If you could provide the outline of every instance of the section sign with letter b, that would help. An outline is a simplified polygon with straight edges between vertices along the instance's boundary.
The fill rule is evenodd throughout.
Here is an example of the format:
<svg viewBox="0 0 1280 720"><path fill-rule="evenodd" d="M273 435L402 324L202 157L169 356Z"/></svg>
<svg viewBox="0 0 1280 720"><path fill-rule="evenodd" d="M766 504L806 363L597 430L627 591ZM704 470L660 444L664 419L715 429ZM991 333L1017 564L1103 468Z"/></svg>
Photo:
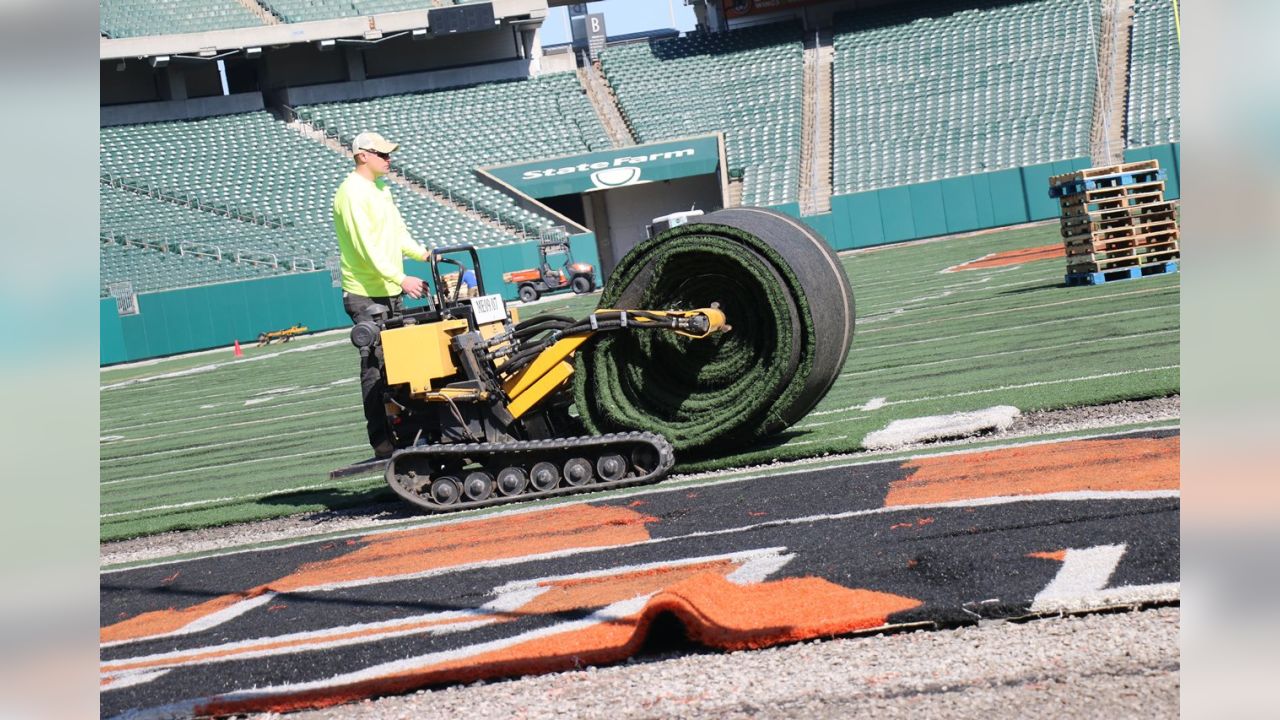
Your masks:
<svg viewBox="0 0 1280 720"><path fill-rule="evenodd" d="M603 50L607 37L605 26L603 13L592 13L587 16L587 24L588 46L591 57L594 57Z"/></svg>

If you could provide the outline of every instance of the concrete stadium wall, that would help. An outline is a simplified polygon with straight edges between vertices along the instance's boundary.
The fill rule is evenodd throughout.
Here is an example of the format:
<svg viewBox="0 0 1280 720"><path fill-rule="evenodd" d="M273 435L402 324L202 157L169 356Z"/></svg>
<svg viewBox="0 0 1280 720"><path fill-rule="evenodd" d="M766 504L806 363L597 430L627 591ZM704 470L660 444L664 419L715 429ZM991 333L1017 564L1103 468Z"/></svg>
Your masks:
<svg viewBox="0 0 1280 720"><path fill-rule="evenodd" d="M254 92L230 95L100 107L100 127L179 120L186 120L259 111L265 109L262 94Z"/></svg>
<svg viewBox="0 0 1280 720"><path fill-rule="evenodd" d="M526 78L530 76L531 60L508 60L481 65L362 80L282 88L273 93L272 100L293 107L317 103L336 102L405 93L430 91L439 89L505 80Z"/></svg>
<svg viewBox="0 0 1280 720"><path fill-rule="evenodd" d="M342 307L340 288L334 287L328 270L238 282L222 283L138 295L139 315L119 316L114 298L100 299L100 364L108 365L232 345L233 341L252 342L263 332L284 329L298 323L316 331L347 327L351 324ZM478 250L486 293L501 293L508 301L516 299L516 288L502 283L502 273L535 266L539 258L536 241ZM585 233L570 237L574 259L599 266L594 234ZM431 276L428 264L410 260L406 262L406 273L425 278ZM409 301L410 306L421 305L422 301Z"/></svg>

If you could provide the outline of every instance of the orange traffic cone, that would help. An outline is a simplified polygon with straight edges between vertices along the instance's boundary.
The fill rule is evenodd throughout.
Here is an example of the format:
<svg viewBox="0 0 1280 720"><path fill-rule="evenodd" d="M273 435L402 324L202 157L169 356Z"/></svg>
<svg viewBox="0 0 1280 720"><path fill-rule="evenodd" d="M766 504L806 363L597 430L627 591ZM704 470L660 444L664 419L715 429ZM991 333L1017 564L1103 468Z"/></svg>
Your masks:
<svg viewBox="0 0 1280 720"><path fill-rule="evenodd" d="M243 357L243 352L240 346L238 339L236 339L234 343L234 357Z"/></svg>

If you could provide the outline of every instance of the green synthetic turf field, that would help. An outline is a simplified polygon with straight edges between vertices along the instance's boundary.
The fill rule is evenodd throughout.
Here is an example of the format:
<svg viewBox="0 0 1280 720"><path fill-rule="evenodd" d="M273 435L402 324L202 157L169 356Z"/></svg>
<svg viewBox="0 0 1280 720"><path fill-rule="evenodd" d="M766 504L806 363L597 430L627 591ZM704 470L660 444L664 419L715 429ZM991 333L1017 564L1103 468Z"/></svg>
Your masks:
<svg viewBox="0 0 1280 720"><path fill-rule="evenodd" d="M808 417L766 447L677 469L723 467L857 450L863 437L893 420L1007 404L1027 411L1169 395L1179 392L1179 274L1169 274L1090 287L1064 287L1062 258L1029 262L1021 266L942 273L945 268L1000 251L1059 243L1056 225L1050 224L916 245L891 247L844 257L857 300L858 329L849 359L833 390ZM328 481L327 471L368 457L356 379L357 357L343 333L333 333L260 348L247 346L242 360L227 350L107 370L101 373L101 535L104 540L362 504L391 496L379 476ZM594 308L594 297L567 298L539 305L535 311L582 315Z"/></svg>

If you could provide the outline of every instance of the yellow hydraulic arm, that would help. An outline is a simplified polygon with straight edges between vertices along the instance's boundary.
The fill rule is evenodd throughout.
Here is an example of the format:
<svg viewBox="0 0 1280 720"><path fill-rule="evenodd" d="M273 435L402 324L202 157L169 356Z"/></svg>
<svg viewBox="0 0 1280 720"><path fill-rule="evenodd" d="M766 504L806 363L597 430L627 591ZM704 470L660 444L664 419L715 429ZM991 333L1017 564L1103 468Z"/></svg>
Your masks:
<svg viewBox="0 0 1280 720"><path fill-rule="evenodd" d="M540 404L545 398L568 382L573 373L572 354L590 337L601 330L626 328L669 329L678 334L697 339L705 338L716 332L728 331L730 328L721 309L714 307L683 311L645 311L597 310L584 321L587 325L582 331L565 334L543 350L530 362L504 379L502 388L510 400L508 410L515 419Z"/></svg>

